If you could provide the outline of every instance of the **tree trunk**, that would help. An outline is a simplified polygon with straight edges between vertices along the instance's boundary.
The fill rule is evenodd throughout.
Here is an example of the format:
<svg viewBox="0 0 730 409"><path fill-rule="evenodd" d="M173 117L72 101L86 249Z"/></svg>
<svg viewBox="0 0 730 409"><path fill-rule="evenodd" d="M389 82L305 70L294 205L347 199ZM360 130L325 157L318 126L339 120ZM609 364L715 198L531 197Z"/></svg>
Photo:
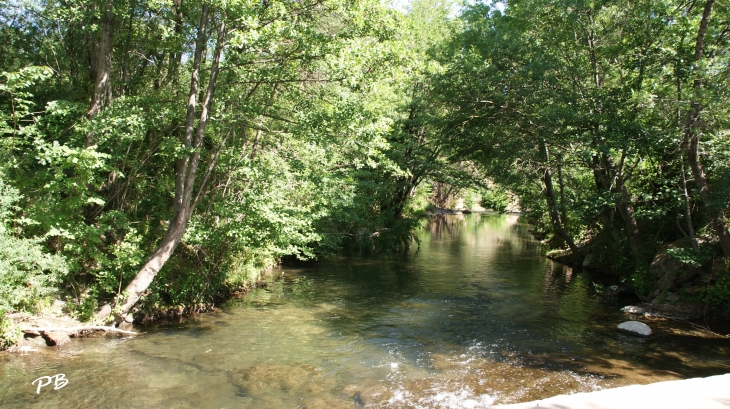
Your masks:
<svg viewBox="0 0 730 409"><path fill-rule="evenodd" d="M637 221L635 215L635 210L628 191L622 181L620 176L618 175L616 185L617 185L616 189L619 194L619 199L616 204L617 209L621 215L623 220L632 253L637 263L640 263L644 258L644 247Z"/></svg>
<svg viewBox="0 0 730 409"><path fill-rule="evenodd" d="M195 153L183 157L178 162L176 172L175 202L172 217L166 233L159 245L124 291L125 297L116 308L119 315L124 315L134 306L152 282L160 270L173 253L183 237L188 222L194 209L192 201L200 155L200 149L209 117L214 95L222 50L225 46L226 36L225 21L222 17L218 32L218 36L211 66L208 84L198 121L197 129L194 127L195 117L195 110L199 86L200 67L206 43L206 27L208 20L209 5L205 4L202 9L196 44L186 118L185 131L182 142L184 147L195 149ZM104 320L111 313L111 308L105 308L97 315ZM202 183L198 188L198 192L205 188Z"/></svg>
<svg viewBox="0 0 730 409"><path fill-rule="evenodd" d="M687 225L689 235L694 253L698 258L700 255L698 245L695 234L693 223L692 221L691 204L688 192L686 180L686 173L684 163L684 159L682 154L680 154L680 163L681 165L680 170L681 174L680 179L680 185L685 201L685 217Z"/></svg>
<svg viewBox="0 0 730 409"><path fill-rule="evenodd" d="M179 70L182 60L183 53L181 48L171 53L170 59L164 81L164 85L171 82L174 86L178 84L179 76ZM173 11L175 15L174 20L174 30L175 38L180 39L183 31L183 23L182 0L173 0Z"/></svg>
<svg viewBox="0 0 730 409"><path fill-rule="evenodd" d="M549 215L556 237L560 246L566 243L571 250L576 254L579 250L569 233L564 229L559 209L559 205L555 194L549 162L549 151L547 146L544 141L539 145L545 161L545 166L542 173L542 180L545 188L543 192L545 196Z"/></svg>
<svg viewBox="0 0 730 409"><path fill-rule="evenodd" d="M558 176L560 199L560 213L562 220L562 224L566 232L570 235L570 228L568 219L567 214L567 202L565 196L565 188L562 167L562 155L559 154L557 164Z"/></svg>
<svg viewBox="0 0 730 409"><path fill-rule="evenodd" d="M433 194L432 199L439 208L445 208L448 201L454 189L453 185L449 185L445 183L435 182L434 185L435 190Z"/></svg>
<svg viewBox="0 0 730 409"><path fill-rule="evenodd" d="M614 183L614 187L613 191L619 194L619 199L616 204L617 208L623 219L632 252L638 264L644 260L645 244L641 236L638 224L635 215L635 210L632 198L630 193L626 187L626 182L629 176L626 175L624 164L625 162L625 152L622 152L622 157L619 165L616 165L611 156L606 156L608 168L612 172Z"/></svg>
<svg viewBox="0 0 730 409"><path fill-rule="evenodd" d="M592 168L597 185L600 191L602 186L607 187L614 193L619 193L619 199L616 204L616 209L622 217L631 249L634 257L637 264L643 260L644 255L643 248L643 244L637 222L631 196L625 186L625 179L623 173L623 162L620 169L617 167L610 155L603 153L600 160L595 155L593 159ZM590 30L588 36L589 57L591 64L594 84L598 90L602 88L602 82L600 77L595 49L595 34L593 30ZM608 221L612 233L616 238L617 234L613 229L611 216ZM598 129L598 125L594 124L593 135L597 135ZM610 180L607 178L609 171L611 176ZM603 166L598 166L598 161ZM594 18L590 17L592 23Z"/></svg>
<svg viewBox="0 0 730 409"><path fill-rule="evenodd" d="M595 154L592 159L588 164L592 170L597 188L599 192L606 192L607 190L615 194L619 194L613 211L617 210L624 222L624 226L631 250L637 264L641 262L644 258L644 246L639 227L635 215L635 210L632 202L630 193L625 185L625 177L623 173L623 164L619 168L610 156L604 153L600 158ZM611 213L604 221L616 240L620 239L613 227L613 218Z"/></svg>
<svg viewBox="0 0 730 409"><path fill-rule="evenodd" d="M713 202L713 196L700 160L700 142L698 128L702 109L701 98L702 79L700 73L693 82L694 96L691 102L684 129L684 143L687 148L687 157L699 196L705 204L708 219L718 237L725 257L730 259L730 236L727 223L721 212ZM704 8L696 42L694 58L696 67L702 59L706 32L713 6L715 0L707 0Z"/></svg>
<svg viewBox="0 0 730 409"><path fill-rule="evenodd" d="M91 102L86 114L87 119L92 120L111 99L111 64L113 45L114 15L111 0L105 0L102 6L103 7L101 19L94 18L92 21L98 24L100 32L98 37L94 39L92 58L94 84ZM84 206L84 214L85 222L90 225L95 223L96 219L103 209L100 205L94 203L90 203ZM89 131L86 136L84 144L87 148L95 144L93 131ZM86 185L89 191L96 191L95 187L91 185Z"/></svg>
<svg viewBox="0 0 730 409"><path fill-rule="evenodd" d="M100 22L100 35L97 42L94 46L94 74L95 78L92 99L87 114L87 118L91 119L98 114L111 98L111 84L110 79L112 51L113 47L114 15L111 0L105 0L103 6L103 13ZM91 141L87 141L88 146Z"/></svg>
<svg viewBox="0 0 730 409"><path fill-rule="evenodd" d="M137 4L137 0L133 0L129 7L130 11L127 29L127 35L125 41L125 46L120 78L121 82L120 92L122 96L129 92L130 90L128 82L129 58L132 36L133 36L133 26Z"/></svg>

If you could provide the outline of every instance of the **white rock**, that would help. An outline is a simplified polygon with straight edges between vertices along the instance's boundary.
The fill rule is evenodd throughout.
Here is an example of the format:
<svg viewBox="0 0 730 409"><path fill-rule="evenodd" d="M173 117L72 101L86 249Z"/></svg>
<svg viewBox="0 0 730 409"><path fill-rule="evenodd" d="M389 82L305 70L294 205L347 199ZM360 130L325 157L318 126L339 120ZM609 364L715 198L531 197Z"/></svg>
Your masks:
<svg viewBox="0 0 730 409"><path fill-rule="evenodd" d="M626 313L637 314L644 314L645 310L643 308L635 306L625 306L620 310Z"/></svg>
<svg viewBox="0 0 730 409"><path fill-rule="evenodd" d="M651 336L652 332L651 328L647 325L643 323L636 321L627 321L618 325L617 328L622 331L627 332L633 335L636 335L646 337Z"/></svg>

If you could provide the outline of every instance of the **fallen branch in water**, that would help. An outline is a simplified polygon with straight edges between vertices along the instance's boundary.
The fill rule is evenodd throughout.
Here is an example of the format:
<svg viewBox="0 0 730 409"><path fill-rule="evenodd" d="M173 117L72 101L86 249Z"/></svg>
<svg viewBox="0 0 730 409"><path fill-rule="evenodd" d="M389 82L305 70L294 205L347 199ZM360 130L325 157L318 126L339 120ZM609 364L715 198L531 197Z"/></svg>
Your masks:
<svg viewBox="0 0 730 409"><path fill-rule="evenodd" d="M104 326L83 326L79 327L27 327L21 328L22 332L34 334L38 335L43 332L52 332L56 331L63 332L76 332L86 330L99 330L103 331L108 332L118 333L126 335L138 335L139 333L131 331L123 330L114 327Z"/></svg>
<svg viewBox="0 0 730 409"><path fill-rule="evenodd" d="M679 322L681 322L689 325L696 329L702 330L707 332L718 337L725 338L730 338L730 335L725 335L717 333L711 330L707 327L697 324L691 322L687 320L682 319L673 317L665 317L667 318L674 321Z"/></svg>

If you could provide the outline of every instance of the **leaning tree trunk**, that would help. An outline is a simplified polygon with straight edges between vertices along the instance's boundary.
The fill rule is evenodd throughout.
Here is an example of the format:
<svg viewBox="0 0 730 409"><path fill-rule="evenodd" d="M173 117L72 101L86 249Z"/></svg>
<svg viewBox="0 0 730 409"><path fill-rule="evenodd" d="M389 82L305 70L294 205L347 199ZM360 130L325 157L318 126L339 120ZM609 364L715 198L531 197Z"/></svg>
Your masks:
<svg viewBox="0 0 730 409"><path fill-rule="evenodd" d="M216 46L211 64L210 75L197 127L194 126L196 101L199 89L200 66L206 43L206 28L208 17L209 5L205 4L202 10L195 50L192 75L187 110L185 132L182 140L184 148L195 149L195 154L186 155L178 161L176 172L175 203L172 216L166 233L159 245L142 267L133 280L125 287L123 300L116 306L115 311L119 316L125 315L137 303L176 248L185 233L186 227L194 209L194 205L192 201L200 155L199 150L202 144L214 95L222 50L225 46L226 36L225 20L221 18ZM99 318L106 319L111 312L111 308L107 307L98 314ZM199 191L205 188L202 184L198 187Z"/></svg>
<svg viewBox="0 0 730 409"><path fill-rule="evenodd" d="M705 204L708 219L718 237L725 257L730 259L730 236L727 223L720 210L713 203L713 196L700 160L700 142L698 128L703 104L699 101L702 85L702 79L699 73L693 82L694 96L691 102L684 129L684 145L687 149L687 157L694 179L696 188L700 197ZM696 42L694 58L696 66L702 59L706 32L713 6L715 0L707 0L704 8Z"/></svg>

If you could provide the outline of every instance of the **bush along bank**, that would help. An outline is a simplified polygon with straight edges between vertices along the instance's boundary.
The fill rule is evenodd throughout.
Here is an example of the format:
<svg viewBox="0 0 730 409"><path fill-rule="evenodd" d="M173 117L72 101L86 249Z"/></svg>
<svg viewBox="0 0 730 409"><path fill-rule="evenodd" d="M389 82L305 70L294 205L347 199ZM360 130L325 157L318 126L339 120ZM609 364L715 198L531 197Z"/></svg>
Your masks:
<svg viewBox="0 0 730 409"><path fill-rule="evenodd" d="M613 283L612 294L626 293L637 296L643 302L655 309L668 311L666 315L672 315L672 310L684 318L697 319L710 313L717 318L724 320L730 319L730 263L721 256L717 242L707 238L699 238L699 258L693 251L690 238L686 237L667 244L657 245L657 251L645 268L634 270L620 270L615 268L616 251L606 252L591 243L585 243L575 252L565 249L551 250L545 255L550 259L572 266L592 271L604 277L604 281ZM601 294L608 290L602 285L597 285L596 291Z"/></svg>

